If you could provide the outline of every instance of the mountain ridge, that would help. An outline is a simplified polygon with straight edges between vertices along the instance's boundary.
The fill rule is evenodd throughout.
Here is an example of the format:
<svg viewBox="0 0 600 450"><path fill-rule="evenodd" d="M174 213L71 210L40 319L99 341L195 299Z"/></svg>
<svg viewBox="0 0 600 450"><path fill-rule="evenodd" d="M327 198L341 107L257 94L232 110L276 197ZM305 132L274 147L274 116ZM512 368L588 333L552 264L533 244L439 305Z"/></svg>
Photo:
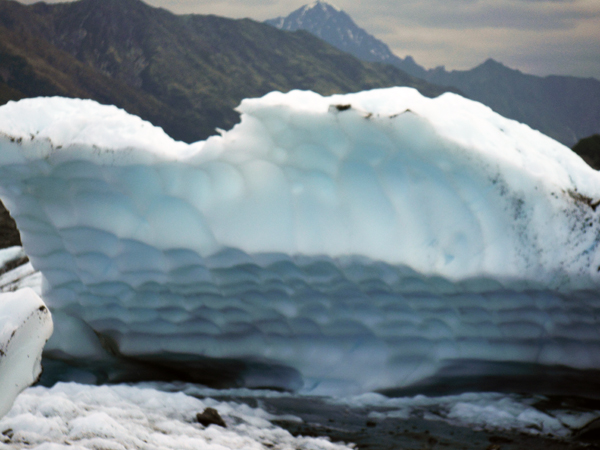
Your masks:
<svg viewBox="0 0 600 450"><path fill-rule="evenodd" d="M26 60L24 64L35 74L26 93L16 87L15 77L0 78L0 98L7 100L24 96L49 95L81 96L115 104L164 128L173 138L190 142L207 138L215 133L215 128L230 129L240 118L234 110L243 98L261 96L274 90L308 89L326 95L399 85L412 86L429 96L436 96L454 88L442 88L411 76L393 67L364 62L338 50L307 32L291 34L248 19L235 20L214 16L176 15L164 9L155 8L138 0L80 0L72 3L22 5L9 0L0 0L0 28L7 37L3 42L5 53L11 57L23 40L37 39L44 54L37 56L34 48L20 49L17 56ZM96 80L101 92L93 92L85 89L72 93L56 84L79 86L92 78ZM60 77L52 77L50 68L57 62L61 64ZM37 90L40 78L52 86ZM125 101L129 96L136 103L135 107Z"/></svg>
<svg viewBox="0 0 600 450"><path fill-rule="evenodd" d="M326 2L318 1L295 10L287 16L264 21L272 26L287 30L305 30L326 41L337 48L366 61L374 61L390 64L415 77L423 79L431 83L457 89L472 99L485 104L504 116L523 122L569 146L573 146L577 141L600 131L600 81L593 78L584 78L554 75L543 77L522 73L490 58L472 69L460 71L448 71L442 66L428 70L417 64L411 56L400 58L392 53L387 45L362 29L344 12L329 6ZM347 40L349 35L363 37L359 39ZM336 33L326 32L334 28Z"/></svg>

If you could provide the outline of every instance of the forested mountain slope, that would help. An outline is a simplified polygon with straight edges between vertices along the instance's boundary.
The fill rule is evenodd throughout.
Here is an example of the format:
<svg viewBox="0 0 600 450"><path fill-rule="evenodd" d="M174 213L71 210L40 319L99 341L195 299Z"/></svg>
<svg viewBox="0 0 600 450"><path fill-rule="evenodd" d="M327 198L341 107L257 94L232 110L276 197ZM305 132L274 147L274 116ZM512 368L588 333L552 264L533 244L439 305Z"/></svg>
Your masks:
<svg viewBox="0 0 600 450"><path fill-rule="evenodd" d="M22 5L11 0L0 0L0 99L4 104L7 100L43 95L57 95L89 98L119 106L160 126L174 138L191 142L213 135L216 127L227 129L237 122L238 116L234 109L243 98L261 96L273 90L309 89L323 94L342 93L389 86L414 86L427 96L435 96L447 90L415 78L391 66L362 62L305 32L290 34L247 19L235 20L212 16L190 15L179 16L162 9L151 7L139 0L82 0L70 3Z"/></svg>

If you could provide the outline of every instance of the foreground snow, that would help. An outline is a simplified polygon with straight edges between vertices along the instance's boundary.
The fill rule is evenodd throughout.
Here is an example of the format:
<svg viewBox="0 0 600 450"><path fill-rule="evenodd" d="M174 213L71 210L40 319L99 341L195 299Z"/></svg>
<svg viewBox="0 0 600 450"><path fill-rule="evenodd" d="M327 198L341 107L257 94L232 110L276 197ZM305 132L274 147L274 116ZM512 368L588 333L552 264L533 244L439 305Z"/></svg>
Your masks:
<svg viewBox="0 0 600 450"><path fill-rule="evenodd" d="M190 450L205 449L209 450L236 449L286 449L339 450L351 448L345 445L332 443L323 438L294 437L284 430L271 424L270 420L277 418L291 420L299 420L292 417L271 415L260 409L232 402L220 402L210 399L200 400L181 393L168 393L148 388L133 387L124 385L110 386L94 386L61 383L50 389L40 387L30 388L19 396L9 414L0 421L0 429L5 430L2 437L6 445L1 448L29 448L49 450L62 449L107 449L116 450L132 448L148 450L161 449ZM225 421L227 428L212 425L205 427L197 422L196 414L203 412L206 407L215 408Z"/></svg>
<svg viewBox="0 0 600 450"><path fill-rule="evenodd" d="M296 91L241 102L242 122L227 133L191 145L171 140L163 131L116 108L82 100L55 98L25 100L0 107L0 195L16 220L32 265L4 279L12 288L26 281L43 287L43 298L53 311L57 331L46 349L53 358L105 361L109 371L112 356L155 362L200 377L214 359L232 361L242 368L229 384L326 393L354 393L409 385L434 378L444 370L475 361L482 371L499 370L500 362L599 370L600 258L600 175L564 146L481 105L452 94L429 100L410 88L398 88L331 97ZM43 276L30 277L32 266Z"/></svg>
<svg viewBox="0 0 600 450"><path fill-rule="evenodd" d="M246 390L218 391L191 385L162 383L133 386L124 385L98 386L59 383L51 389L40 387L30 388L20 395L10 413L0 421L4 448L64 449L123 449L128 448L151 449L218 449L229 448L338 450L353 448L352 444L332 443L324 438L295 437L272 423L274 419L288 421L302 421L294 416L274 416L259 408L251 408L235 399L242 397L266 398L274 396L294 396L267 391L250 391ZM565 437L600 415L600 411L588 412L558 410L542 412L531 405L541 399L495 394L465 394L458 396L435 398L422 397L391 399L375 394L328 400L348 408L370 408L372 419L421 417L428 420L442 420L455 425L493 430ZM196 415L207 407L215 408L224 419L227 428L211 425L205 428L196 421ZM224 401L212 400L210 396L231 399Z"/></svg>
<svg viewBox="0 0 600 450"><path fill-rule="evenodd" d="M42 300L33 290L26 288L12 293L0 294L0 418L4 415L10 408L16 396L24 389L37 381L41 373L41 361L43 348L52 333L53 327L52 319L49 311ZM4 256L0 253L0 259Z"/></svg>

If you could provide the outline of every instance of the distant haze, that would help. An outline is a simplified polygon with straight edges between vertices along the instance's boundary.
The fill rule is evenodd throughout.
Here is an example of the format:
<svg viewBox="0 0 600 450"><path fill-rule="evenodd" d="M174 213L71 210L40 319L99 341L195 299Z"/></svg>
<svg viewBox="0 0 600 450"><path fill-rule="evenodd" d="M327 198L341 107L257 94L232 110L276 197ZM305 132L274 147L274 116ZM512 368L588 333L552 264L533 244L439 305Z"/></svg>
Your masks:
<svg viewBox="0 0 600 450"><path fill-rule="evenodd" d="M372 0L368 2L358 2L351 0L335 0L334 4L348 13L358 25L389 45L398 57L413 56L418 63L428 68L443 64L448 69L470 69L490 57L523 72L539 75L557 74L600 78L600 1L596 0ZM214 14L234 18L248 17L260 21L287 14L309 2L305 0L145 0L148 4L165 8L176 13ZM19 0L30 5L34 0ZM57 0L48 0L49 4Z"/></svg>

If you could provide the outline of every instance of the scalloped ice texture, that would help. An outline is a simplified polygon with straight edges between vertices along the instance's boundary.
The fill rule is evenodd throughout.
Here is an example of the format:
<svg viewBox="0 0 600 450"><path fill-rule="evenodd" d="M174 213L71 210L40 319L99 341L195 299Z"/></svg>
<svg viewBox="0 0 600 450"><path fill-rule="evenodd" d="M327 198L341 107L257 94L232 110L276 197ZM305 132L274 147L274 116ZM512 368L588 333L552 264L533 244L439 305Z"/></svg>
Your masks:
<svg viewBox="0 0 600 450"><path fill-rule="evenodd" d="M0 294L0 417L4 416L10 409L16 396L27 387L36 382L41 373L41 361L43 348L53 331L53 324L51 314L40 297L32 290L27 287L16 292Z"/></svg>
<svg viewBox="0 0 600 450"><path fill-rule="evenodd" d="M172 141L163 131L120 110L85 100L55 98L23 100L0 107L0 195L18 224L28 256L44 277L44 298L54 312L57 331L48 348L54 357L100 358L106 348L116 355L140 358L227 358L289 367L296 373L277 381L255 371L241 376L239 384L356 392L410 385L433 375L450 361L467 360L560 364L583 369L600 368L599 297L600 236L595 202L600 200L600 176L564 146L522 124L505 119L484 106L449 93L431 100L406 87L327 97L299 90L241 102L242 122L226 133L192 145Z"/></svg>

